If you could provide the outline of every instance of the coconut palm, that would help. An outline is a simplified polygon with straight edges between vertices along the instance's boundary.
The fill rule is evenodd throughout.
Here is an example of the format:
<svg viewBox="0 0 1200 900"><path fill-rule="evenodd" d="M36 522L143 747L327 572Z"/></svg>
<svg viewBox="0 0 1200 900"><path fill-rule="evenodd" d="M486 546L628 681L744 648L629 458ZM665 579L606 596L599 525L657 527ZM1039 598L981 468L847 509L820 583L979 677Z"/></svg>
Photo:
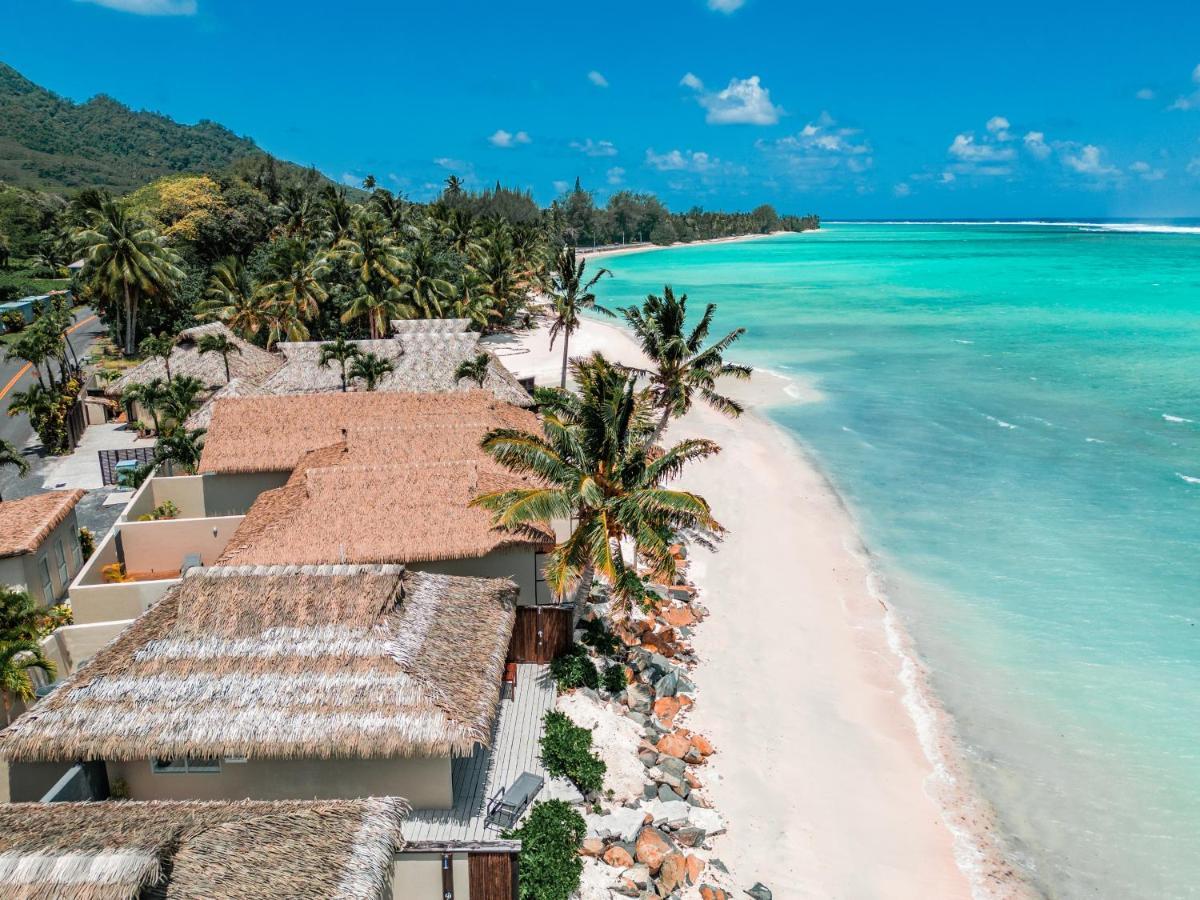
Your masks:
<svg viewBox="0 0 1200 900"><path fill-rule="evenodd" d="M267 332L265 344L267 349L272 349L280 340L293 342L308 341L310 334L308 328L296 310L290 306L277 306L273 305L269 306L265 324Z"/></svg>
<svg viewBox="0 0 1200 900"><path fill-rule="evenodd" d="M627 308L620 310L639 340L642 350L655 366L644 373L650 380L650 392L660 416L652 438L656 443L661 437L670 418L687 414L697 396L722 413L737 418L744 408L733 399L716 392L716 380L722 377L751 378L751 367L724 362L723 353L745 333L745 328L738 328L706 347L716 306L708 303L702 318L690 332L686 330L686 295L675 296L671 287L666 286L662 297L650 294L640 308Z"/></svg>
<svg viewBox="0 0 1200 900"><path fill-rule="evenodd" d="M178 427L159 437L154 453L154 460L157 465L167 461L172 467L179 466L188 474L195 474L201 457L206 430L202 428L192 429Z"/></svg>
<svg viewBox="0 0 1200 900"><path fill-rule="evenodd" d="M341 388L344 393L348 390L348 381L347 364L361 356L361 351L357 345L347 341L340 334L334 341L325 343L320 346L319 364L323 369L335 361L340 365Z"/></svg>
<svg viewBox="0 0 1200 900"><path fill-rule="evenodd" d="M511 471L536 480L532 486L481 494L472 503L492 512L496 526L517 529L557 519L573 519L574 530L549 556L545 570L546 581L557 596L564 597L580 583L586 588L596 573L611 585L618 619L627 615L633 603L644 601L644 588L635 568L628 566L622 554L622 539L630 538L656 578L673 578L676 565L669 549L680 531L694 529L720 531L706 500L692 493L668 489L662 485L678 476L686 464L720 452L715 442L697 439L683 441L663 451L652 450L649 440L653 427L636 388L636 377L597 355L572 364L579 394L555 388L536 391L542 419L542 435L514 429L494 429L483 439L482 448Z"/></svg>
<svg viewBox="0 0 1200 900"><path fill-rule="evenodd" d="M198 378L190 376L181 376L168 383L166 395L163 399L161 409L174 424L166 431L171 432L176 431L193 411L200 406L199 397L207 388Z"/></svg>
<svg viewBox="0 0 1200 900"><path fill-rule="evenodd" d="M409 245L400 260L400 288L418 318L441 318L445 316L446 307L454 293L454 287L446 277L446 265L439 257L436 248L429 239L420 239Z"/></svg>
<svg viewBox="0 0 1200 900"><path fill-rule="evenodd" d="M350 380L360 380L364 382L364 387L367 392L376 390L378 383L395 369L394 363L390 360L369 352L356 356L351 362L347 373Z"/></svg>
<svg viewBox="0 0 1200 900"><path fill-rule="evenodd" d="M488 353L481 353L476 356L460 363L455 371L454 376L456 382L466 379L474 380L478 387L482 388L488 374L490 359Z"/></svg>
<svg viewBox="0 0 1200 900"><path fill-rule="evenodd" d="M50 362L52 349L46 330L36 327L36 323L20 333L5 349L5 360L17 359L29 363L40 386L55 388L54 374ZM41 368L45 364L47 379L43 379Z"/></svg>
<svg viewBox="0 0 1200 900"><path fill-rule="evenodd" d="M136 403L142 407L150 414L154 426L155 434L161 433L160 413L164 410L170 396L170 389L167 382L160 378L156 377L150 379L143 383L130 385L123 393L122 400L127 406Z"/></svg>
<svg viewBox="0 0 1200 900"><path fill-rule="evenodd" d="M266 298L255 294L254 286L244 264L236 257L228 257L215 265L203 301L198 305L197 314L200 319L221 321L235 333L249 341L265 326L268 312Z"/></svg>
<svg viewBox="0 0 1200 900"><path fill-rule="evenodd" d="M164 334L156 336L149 336L143 339L139 346L140 351L147 356L163 360L168 385L171 381L172 377L170 366L170 358L178 340L174 335Z"/></svg>
<svg viewBox="0 0 1200 900"><path fill-rule="evenodd" d="M319 315L321 305L329 296L322 283L326 269L324 259L313 259L302 244L295 243L279 262L275 278L260 286L260 293L266 300L270 309L268 316L277 315L284 310L291 310L300 320L311 321Z"/></svg>
<svg viewBox="0 0 1200 900"><path fill-rule="evenodd" d="M312 195L302 187L293 185L284 189L278 202L271 206L269 211L272 217L277 223L277 231L290 238L302 236L308 233L318 213Z"/></svg>
<svg viewBox="0 0 1200 900"><path fill-rule="evenodd" d="M39 383L34 383L26 391L12 391L7 413L11 418L25 413L36 426L37 421L51 414L58 400L57 394Z"/></svg>
<svg viewBox="0 0 1200 900"><path fill-rule="evenodd" d="M101 198L98 210L92 213L90 226L76 234L74 239L86 252L89 288L112 309L120 309L124 327L124 351L129 356L135 351L139 305L144 301L163 297L172 293L183 279L179 256L168 247L160 234L110 198Z"/></svg>
<svg viewBox="0 0 1200 900"><path fill-rule="evenodd" d="M607 268L601 268L589 279L585 280L586 260L577 258L575 247L564 246L559 252L551 275L550 290L555 317L550 328L550 349L558 335L563 335L562 367L560 387L565 389L569 357L569 339L580 326L580 313L585 310L591 310L613 318L615 313L599 305L595 294L592 290L601 279L612 274Z"/></svg>
<svg viewBox="0 0 1200 900"><path fill-rule="evenodd" d="M227 385L231 379L229 360L229 355L242 353L241 347L226 334L216 333L202 335L198 343L198 351L201 355L209 353L218 353L223 359Z"/></svg>
<svg viewBox="0 0 1200 900"><path fill-rule="evenodd" d="M486 305L490 319L501 325L511 325L528 302L531 285L530 274L514 250L510 234L505 227L495 231L481 242L466 266L466 274L476 297Z"/></svg>
<svg viewBox="0 0 1200 900"><path fill-rule="evenodd" d="M400 288L401 250L386 221L374 210L360 207L355 213L350 233L337 244L333 252L345 261L355 276L355 291L351 303L340 319L345 323L361 318L366 318L371 339L375 339L387 333L389 320L403 315L403 292Z"/></svg>
<svg viewBox="0 0 1200 900"><path fill-rule="evenodd" d="M39 667L52 679L56 673L55 664L44 655L39 642L39 626L43 616L28 593L11 587L0 586L0 697L3 701L6 725L11 719L11 711L15 700L32 701L37 694L30 672Z"/></svg>

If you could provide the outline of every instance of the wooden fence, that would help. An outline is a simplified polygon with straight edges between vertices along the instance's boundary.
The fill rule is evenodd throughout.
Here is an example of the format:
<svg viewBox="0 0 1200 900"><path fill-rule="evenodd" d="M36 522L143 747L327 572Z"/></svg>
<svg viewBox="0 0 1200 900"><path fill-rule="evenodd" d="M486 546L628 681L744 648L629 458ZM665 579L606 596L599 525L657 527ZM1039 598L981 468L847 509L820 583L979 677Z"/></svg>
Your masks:
<svg viewBox="0 0 1200 900"><path fill-rule="evenodd" d="M546 664L564 653L572 642L574 619L574 606L534 606L518 607L508 658L508 662Z"/></svg>

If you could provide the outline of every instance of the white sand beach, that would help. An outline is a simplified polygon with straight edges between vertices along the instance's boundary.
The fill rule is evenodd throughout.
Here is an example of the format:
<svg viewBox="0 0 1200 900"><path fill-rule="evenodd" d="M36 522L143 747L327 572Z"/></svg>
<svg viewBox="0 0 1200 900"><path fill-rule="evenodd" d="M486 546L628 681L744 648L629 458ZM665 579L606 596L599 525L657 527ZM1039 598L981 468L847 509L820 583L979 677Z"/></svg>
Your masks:
<svg viewBox="0 0 1200 900"><path fill-rule="evenodd" d="M718 752L702 774L715 805L729 821L729 834L716 839L716 853L745 887L760 879L780 898L970 898L972 887L956 862L956 842L935 796L939 783L905 703L901 656L889 645L884 606L871 590L869 565L851 517L825 479L787 434L752 411L734 422L701 405L671 429L668 438L701 435L717 440L724 452L690 469L681 484L704 495L729 533L716 553L694 547L690 572L712 614L696 631L698 700L688 726L710 737ZM497 348L510 369L546 384L558 383L561 346L550 352L545 328ZM620 328L588 320L571 342L572 357L598 350L621 362L641 364L641 354L631 337ZM755 409L779 400L786 382L765 372L735 391ZM976 896L1000 896L1008 891L983 890ZM966 844L957 848L965 860L972 856Z"/></svg>

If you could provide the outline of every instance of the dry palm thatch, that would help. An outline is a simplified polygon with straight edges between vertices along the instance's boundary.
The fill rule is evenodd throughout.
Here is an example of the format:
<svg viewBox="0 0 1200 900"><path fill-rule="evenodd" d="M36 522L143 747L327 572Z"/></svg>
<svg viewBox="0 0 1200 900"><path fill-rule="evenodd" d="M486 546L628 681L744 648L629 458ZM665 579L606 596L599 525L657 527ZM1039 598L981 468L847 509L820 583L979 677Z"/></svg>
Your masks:
<svg viewBox="0 0 1200 900"><path fill-rule="evenodd" d="M394 335L398 337L419 334L456 334L470 332L472 324L471 319L461 318L454 319L430 319L392 320L390 324Z"/></svg>
<svg viewBox="0 0 1200 900"><path fill-rule="evenodd" d="M260 381L281 367L283 359L240 338L220 323L210 323L182 331L170 357L170 371L172 378L187 376L196 378L210 390L226 385L225 361L219 353L200 353L199 344L204 335L222 334L239 347L241 352L229 355L229 370L232 378L247 378L253 381ZM129 370L120 378L105 387L108 397L120 397L130 386L143 384L155 378L166 379L166 366L161 358L154 357Z"/></svg>
<svg viewBox="0 0 1200 900"><path fill-rule="evenodd" d="M472 389L475 385L455 379L455 372L463 361L475 357L480 351L478 334L466 332L417 332L390 339L350 341L363 353L370 353L391 363L395 367L377 383L376 391L387 393L424 393L455 392ZM266 393L281 394L341 392L341 370L336 365L320 366L320 342L290 342L277 345L287 360L285 365L262 383ZM497 399L525 407L532 406L532 399L512 374L493 356L489 355L489 371L482 387Z"/></svg>
<svg viewBox="0 0 1200 900"><path fill-rule="evenodd" d="M499 698L499 686L515 616L516 587L513 582L405 572L399 567L216 567L186 578L46 699L0 734L0 758L25 761L144 760L156 758L244 756L253 759L382 758L464 755L488 741Z"/></svg>
<svg viewBox="0 0 1200 900"><path fill-rule="evenodd" d="M78 490L45 492L24 498L0 502L0 558L35 552L50 533L67 518L86 492Z"/></svg>
<svg viewBox="0 0 1200 900"><path fill-rule="evenodd" d="M191 414L184 422L184 427L190 430L203 428L207 429L211 423L213 404L219 399L253 396L260 396L269 393L249 377L235 377L227 384L218 389L202 406Z"/></svg>
<svg viewBox="0 0 1200 900"><path fill-rule="evenodd" d="M19 804L0 805L0 895L15 900L133 900L137 898L169 898L175 900L221 897L315 898L379 898L386 895L395 852L402 847L401 826L408 805L397 797L332 801L138 802Z"/></svg>
<svg viewBox="0 0 1200 900"><path fill-rule="evenodd" d="M433 394L390 394L378 392L346 393L336 392L302 396L271 396L222 399L215 402L199 471L205 473L291 472L305 453L343 441L348 430L372 426L485 422L489 428L517 428L534 431L538 426L535 414L500 401L485 391L474 390L455 393ZM486 428L477 435L481 440Z"/></svg>

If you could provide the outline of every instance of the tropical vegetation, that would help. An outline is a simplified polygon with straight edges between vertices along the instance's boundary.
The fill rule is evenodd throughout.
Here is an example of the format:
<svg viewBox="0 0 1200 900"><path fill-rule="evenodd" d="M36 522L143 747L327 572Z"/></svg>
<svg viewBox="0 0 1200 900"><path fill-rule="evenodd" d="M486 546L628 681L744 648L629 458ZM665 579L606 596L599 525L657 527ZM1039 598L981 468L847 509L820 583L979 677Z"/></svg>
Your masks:
<svg viewBox="0 0 1200 900"><path fill-rule="evenodd" d="M535 804L519 829L505 833L505 837L521 841L521 850L518 863L520 873L519 900L568 900L579 887L584 862L576 851L588 832L583 816L563 800L552 800Z"/></svg>
<svg viewBox="0 0 1200 900"><path fill-rule="evenodd" d="M580 326L580 314L584 311L594 311L611 317L615 314L599 304L593 290L602 278L613 274L607 269L600 267L590 279L586 276L586 260L578 257L574 247L564 245L557 254L551 274L549 290L552 308L552 317L549 333L551 350L559 334L563 339L562 362L560 387L565 389L569 359L569 342L571 337Z"/></svg>
<svg viewBox="0 0 1200 900"><path fill-rule="evenodd" d="M544 720L544 731L540 743L542 761L549 775L569 778L584 795L597 793L602 790L606 764L592 752L592 732L588 729L577 726L562 712L553 710L546 713Z"/></svg>
<svg viewBox="0 0 1200 900"><path fill-rule="evenodd" d="M34 699L36 691L31 672L39 668L52 679L56 672L54 663L46 657L40 646L40 640L44 616L28 593L11 587L0 586L0 700L3 706L6 724L11 721L11 714L15 701L27 702Z"/></svg>

